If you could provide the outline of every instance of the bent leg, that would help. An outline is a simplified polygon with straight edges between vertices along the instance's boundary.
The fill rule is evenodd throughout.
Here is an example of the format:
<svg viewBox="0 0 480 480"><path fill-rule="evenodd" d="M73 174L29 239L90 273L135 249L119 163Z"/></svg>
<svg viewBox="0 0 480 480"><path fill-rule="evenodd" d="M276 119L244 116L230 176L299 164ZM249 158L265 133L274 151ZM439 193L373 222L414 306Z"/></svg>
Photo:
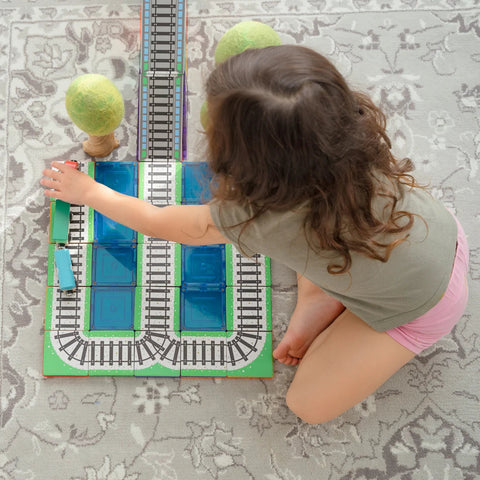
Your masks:
<svg viewBox="0 0 480 480"><path fill-rule="evenodd" d="M345 310L331 325L318 336L307 351L299 365L295 376L287 393L286 401L290 409L306 422L314 424L326 422L335 418L364 399L372 393L405 364L414 357L415 353L401 345L384 332L377 332L349 310Z"/></svg>
<svg viewBox="0 0 480 480"><path fill-rule="evenodd" d="M274 358L288 365L296 365L306 352L316 337L336 319L345 308L340 302L329 296L319 287L314 284L304 277L297 274L298 291L297 298L297 304L289 323L288 329L280 343L273 353Z"/></svg>

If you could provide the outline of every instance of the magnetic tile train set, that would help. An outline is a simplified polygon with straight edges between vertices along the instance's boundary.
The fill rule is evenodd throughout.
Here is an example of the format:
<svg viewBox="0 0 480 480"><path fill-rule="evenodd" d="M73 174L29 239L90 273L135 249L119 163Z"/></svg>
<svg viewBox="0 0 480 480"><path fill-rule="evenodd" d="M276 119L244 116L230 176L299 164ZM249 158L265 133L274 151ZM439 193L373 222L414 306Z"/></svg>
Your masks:
<svg viewBox="0 0 480 480"><path fill-rule="evenodd" d="M269 377L273 376L271 323L270 260L264 257L245 258L231 245L195 246L182 245L144 236L101 215L88 207L71 205L58 200L51 202L49 259L43 372L45 376L196 376ZM208 202L210 173L205 162L186 162L185 144L186 134L186 77L185 64L186 0L144 0L142 15L142 42L139 87L139 117L138 154L136 160L117 162L93 161L80 164L80 170L121 193L141 198L157 206Z"/></svg>

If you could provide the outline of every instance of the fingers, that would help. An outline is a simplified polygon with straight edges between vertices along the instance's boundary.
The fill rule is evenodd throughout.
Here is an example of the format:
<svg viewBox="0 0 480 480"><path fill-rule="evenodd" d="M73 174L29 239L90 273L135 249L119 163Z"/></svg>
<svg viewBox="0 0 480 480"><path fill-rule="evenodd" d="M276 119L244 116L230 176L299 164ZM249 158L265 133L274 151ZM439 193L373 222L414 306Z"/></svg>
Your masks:
<svg viewBox="0 0 480 480"><path fill-rule="evenodd" d="M68 166L61 162L53 161L51 164L52 168L56 168L57 169L61 172L63 173L67 170L66 169L72 168Z"/></svg>
<svg viewBox="0 0 480 480"><path fill-rule="evenodd" d="M57 189L59 185L58 181L49 179L48 178L44 178L40 180L41 185L42 185L47 188L56 190Z"/></svg>
<svg viewBox="0 0 480 480"><path fill-rule="evenodd" d="M41 173L46 177L48 177L57 181L58 181L61 179L62 173L51 169L46 169Z"/></svg>
<svg viewBox="0 0 480 480"><path fill-rule="evenodd" d="M58 191L54 190L50 190L46 189L45 191L44 189L44 195L51 198L55 198L55 199L59 198L60 193Z"/></svg>

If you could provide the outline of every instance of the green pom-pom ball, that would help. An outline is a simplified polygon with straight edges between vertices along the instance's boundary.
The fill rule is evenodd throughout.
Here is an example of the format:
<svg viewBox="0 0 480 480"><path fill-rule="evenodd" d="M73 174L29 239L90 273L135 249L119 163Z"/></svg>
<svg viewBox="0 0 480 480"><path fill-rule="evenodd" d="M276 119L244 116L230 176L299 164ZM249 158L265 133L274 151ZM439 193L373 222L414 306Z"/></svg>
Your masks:
<svg viewBox="0 0 480 480"><path fill-rule="evenodd" d="M105 76L97 74L86 74L76 78L70 85L66 93L65 105L68 113L73 122L83 131L94 136L103 136L112 133L120 123L124 115L124 102L121 94L114 84Z"/></svg>
<svg viewBox="0 0 480 480"><path fill-rule="evenodd" d="M234 26L225 33L218 43L215 53L215 63L221 63L230 57L251 48L264 48L264 47L281 45L281 40L278 34L269 26L260 22L254 21L243 21Z"/></svg>

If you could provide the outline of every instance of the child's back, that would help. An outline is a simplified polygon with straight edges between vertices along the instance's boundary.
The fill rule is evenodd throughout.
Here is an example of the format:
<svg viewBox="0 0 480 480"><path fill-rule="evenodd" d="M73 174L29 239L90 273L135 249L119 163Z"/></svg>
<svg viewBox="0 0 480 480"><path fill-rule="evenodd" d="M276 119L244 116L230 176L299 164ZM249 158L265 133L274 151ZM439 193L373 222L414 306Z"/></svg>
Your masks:
<svg viewBox="0 0 480 480"><path fill-rule="evenodd" d="M463 230L454 217L425 190L420 187L409 173L413 167L409 159L396 160L390 151L391 144L385 132L385 118L368 97L350 90L343 78L324 57L304 47L285 46L245 52L218 66L207 81L207 97L210 119L207 132L209 159L218 187L210 209L213 222L226 238L247 254L262 253L292 268L298 275L298 302L286 333L273 355L285 364L300 364L287 396L287 404L303 419L315 423L329 420L367 396L412 357L450 331L462 315L468 296L466 281L468 250Z"/></svg>

